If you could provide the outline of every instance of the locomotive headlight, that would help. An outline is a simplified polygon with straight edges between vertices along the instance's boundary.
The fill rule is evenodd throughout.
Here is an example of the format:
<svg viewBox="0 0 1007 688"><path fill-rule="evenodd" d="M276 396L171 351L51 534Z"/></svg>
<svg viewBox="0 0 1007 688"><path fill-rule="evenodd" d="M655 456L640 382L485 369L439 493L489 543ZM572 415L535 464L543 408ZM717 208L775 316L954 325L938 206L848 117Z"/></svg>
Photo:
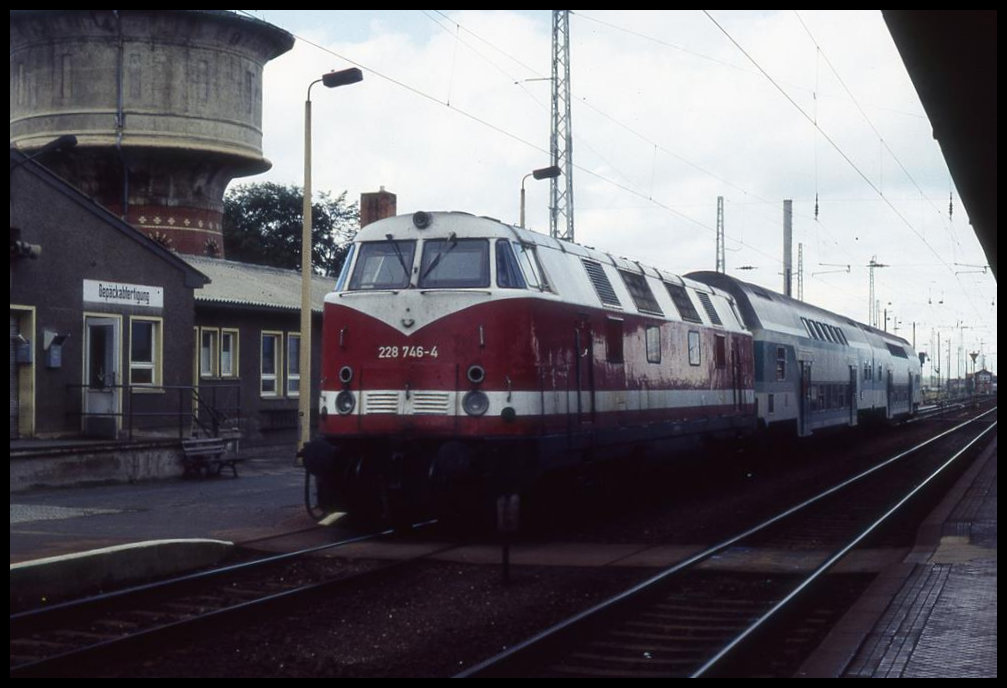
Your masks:
<svg viewBox="0 0 1007 688"><path fill-rule="evenodd" d="M485 378L485 371L482 366L475 364L469 367L467 371L467 377L470 382L477 385L481 383Z"/></svg>
<svg viewBox="0 0 1007 688"><path fill-rule="evenodd" d="M337 412L342 415L348 415L354 410L355 404L355 398L352 392L345 390L340 391L336 398L335 404Z"/></svg>
<svg viewBox="0 0 1007 688"><path fill-rule="evenodd" d="M472 390L465 394L463 398L462 405L466 413L472 416L480 416L485 414L489 407L489 400L486 394L479 390Z"/></svg>
<svg viewBox="0 0 1007 688"><path fill-rule="evenodd" d="M353 375L353 371L350 366L344 365L339 369L338 376L340 380L344 385L348 385L352 381Z"/></svg>

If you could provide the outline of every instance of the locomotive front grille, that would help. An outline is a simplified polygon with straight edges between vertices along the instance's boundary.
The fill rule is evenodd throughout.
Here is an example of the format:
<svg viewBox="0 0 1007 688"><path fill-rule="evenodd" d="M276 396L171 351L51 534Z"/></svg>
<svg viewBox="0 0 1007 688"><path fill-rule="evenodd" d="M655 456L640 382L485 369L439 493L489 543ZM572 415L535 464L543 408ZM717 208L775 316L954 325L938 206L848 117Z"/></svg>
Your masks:
<svg viewBox="0 0 1007 688"><path fill-rule="evenodd" d="M399 396L398 392L385 392L374 391L364 393L364 403L363 414L395 414L399 412Z"/></svg>
<svg viewBox="0 0 1007 688"><path fill-rule="evenodd" d="M412 395L412 404L413 412L418 415L448 415L450 410L451 397L449 392L417 392Z"/></svg>

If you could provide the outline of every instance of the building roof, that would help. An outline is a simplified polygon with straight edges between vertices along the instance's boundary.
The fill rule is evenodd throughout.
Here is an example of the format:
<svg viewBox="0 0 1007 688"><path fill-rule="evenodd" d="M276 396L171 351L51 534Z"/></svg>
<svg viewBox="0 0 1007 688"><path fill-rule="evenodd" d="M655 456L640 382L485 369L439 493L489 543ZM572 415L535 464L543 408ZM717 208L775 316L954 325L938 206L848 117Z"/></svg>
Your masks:
<svg viewBox="0 0 1007 688"><path fill-rule="evenodd" d="M194 295L197 304L212 304L237 307L249 307L290 311L300 311L301 275L299 271L194 255L182 255L192 267L211 278L211 282L201 289L195 290ZM321 313L325 296L334 286L334 277L312 276L311 305L313 311Z"/></svg>

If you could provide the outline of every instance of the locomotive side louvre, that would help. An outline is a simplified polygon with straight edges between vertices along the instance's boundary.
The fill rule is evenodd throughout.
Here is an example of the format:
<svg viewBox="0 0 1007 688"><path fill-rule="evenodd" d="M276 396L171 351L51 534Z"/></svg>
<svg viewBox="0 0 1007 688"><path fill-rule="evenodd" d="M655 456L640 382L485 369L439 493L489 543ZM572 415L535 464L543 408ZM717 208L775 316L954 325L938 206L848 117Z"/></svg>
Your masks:
<svg viewBox="0 0 1007 688"><path fill-rule="evenodd" d="M920 402L919 384L920 370L918 359L906 340L850 319L719 273L697 272L688 276L728 291L736 298L744 320L754 337L756 382L755 387L757 412L761 424L767 426L786 422L795 426L798 434L804 436L820 428L842 425L856 425L861 418L873 416L892 418L913 413Z"/></svg>

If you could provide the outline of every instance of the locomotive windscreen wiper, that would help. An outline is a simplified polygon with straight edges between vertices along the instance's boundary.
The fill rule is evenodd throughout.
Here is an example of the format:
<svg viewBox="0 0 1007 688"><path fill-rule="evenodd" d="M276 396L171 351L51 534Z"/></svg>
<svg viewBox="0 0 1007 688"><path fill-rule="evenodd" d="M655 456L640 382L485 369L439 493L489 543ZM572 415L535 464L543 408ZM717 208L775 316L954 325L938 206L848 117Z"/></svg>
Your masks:
<svg viewBox="0 0 1007 688"><path fill-rule="evenodd" d="M410 274L410 270L407 266L400 248L397 241L395 241L392 234L386 234L386 241L391 242L403 270L407 286L411 286Z"/></svg>
<svg viewBox="0 0 1007 688"><path fill-rule="evenodd" d="M425 271L421 274L420 279L421 284L425 279L437 266L443 257L451 252L458 244L456 235L453 231L448 238L449 245L446 250L439 248L437 254Z"/></svg>

